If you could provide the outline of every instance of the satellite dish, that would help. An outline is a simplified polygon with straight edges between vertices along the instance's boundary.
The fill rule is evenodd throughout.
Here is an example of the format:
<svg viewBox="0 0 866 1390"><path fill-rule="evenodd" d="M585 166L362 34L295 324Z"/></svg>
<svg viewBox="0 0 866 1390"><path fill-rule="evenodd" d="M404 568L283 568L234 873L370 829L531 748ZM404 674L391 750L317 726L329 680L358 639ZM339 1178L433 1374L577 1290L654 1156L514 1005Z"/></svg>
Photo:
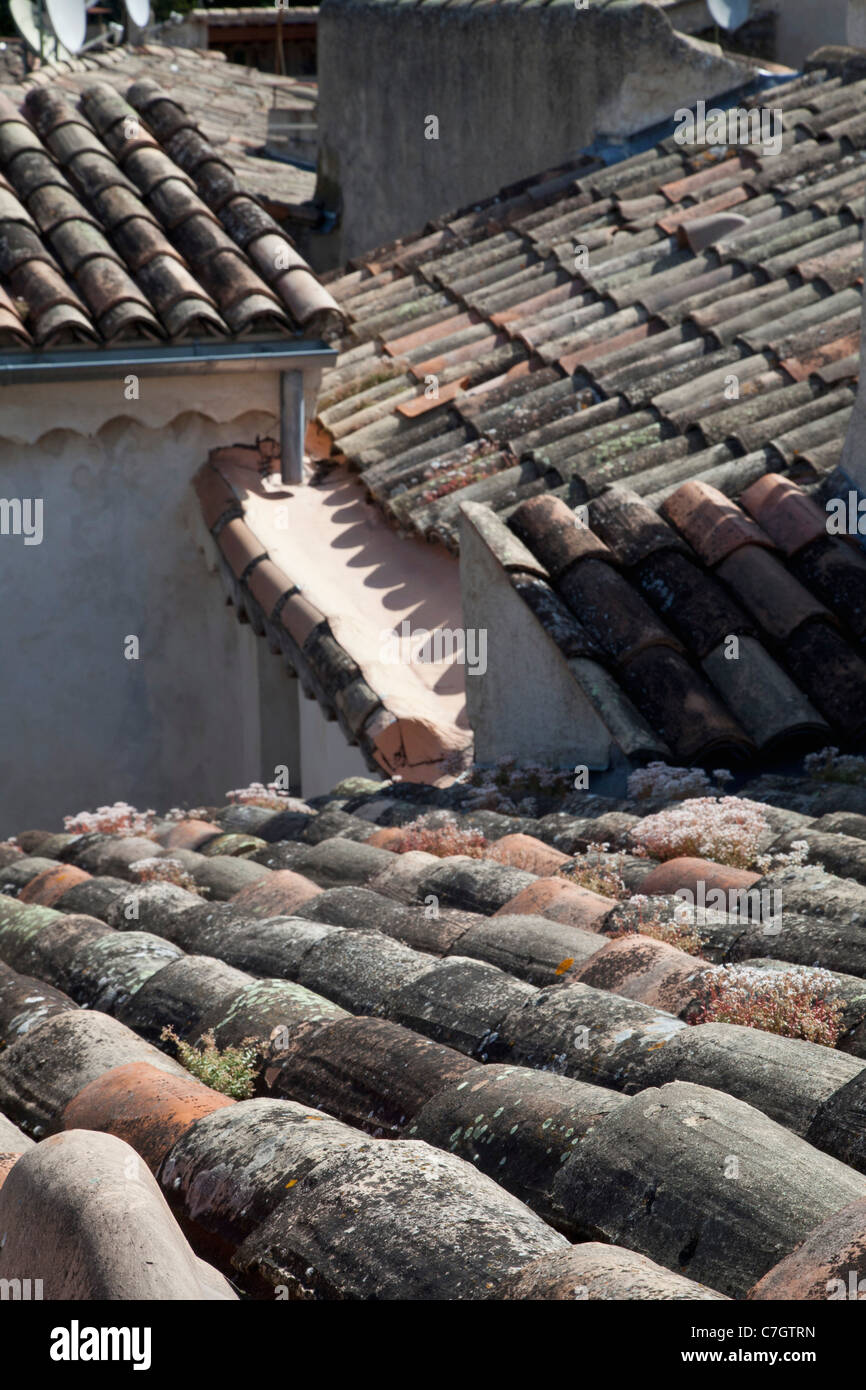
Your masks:
<svg viewBox="0 0 866 1390"><path fill-rule="evenodd" d="M19 33L30 49L38 54L40 50L40 35L37 5L31 0L10 0L10 9L13 20Z"/></svg>
<svg viewBox="0 0 866 1390"><path fill-rule="evenodd" d="M41 57L67 60L72 56L52 33L51 28L37 0L10 0L10 11L18 32L30 50Z"/></svg>
<svg viewBox="0 0 866 1390"><path fill-rule="evenodd" d="M72 53L77 52L85 42L87 18L85 0L45 0L45 4L52 28L60 43Z"/></svg>
<svg viewBox="0 0 866 1390"><path fill-rule="evenodd" d="M717 25L729 32L738 29L749 19L751 12L751 0L707 0L707 4L711 17Z"/></svg>
<svg viewBox="0 0 866 1390"><path fill-rule="evenodd" d="M150 5L149 0L124 0L124 5L128 16L131 22L140 29L146 28L150 19Z"/></svg>

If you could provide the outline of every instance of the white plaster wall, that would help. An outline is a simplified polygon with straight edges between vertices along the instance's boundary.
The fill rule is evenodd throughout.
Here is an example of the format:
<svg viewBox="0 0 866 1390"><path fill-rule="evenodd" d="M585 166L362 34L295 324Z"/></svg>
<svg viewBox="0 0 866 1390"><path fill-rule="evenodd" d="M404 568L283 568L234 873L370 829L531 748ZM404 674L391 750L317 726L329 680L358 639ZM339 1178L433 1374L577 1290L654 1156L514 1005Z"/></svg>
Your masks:
<svg viewBox="0 0 866 1390"><path fill-rule="evenodd" d="M300 759L302 795L308 798L326 793L344 778L351 776L375 777L368 767L359 749L348 744L337 722L326 720L317 701L305 697L295 682L298 694Z"/></svg>
<svg viewBox="0 0 866 1390"><path fill-rule="evenodd" d="M226 790L265 777L273 747L297 740L290 681L274 659L287 688L281 701L278 684L259 680L260 642L225 603L211 553L199 548L205 537L191 478L212 447L276 433L277 421L267 410L247 408L272 396L269 382L226 377L215 386L220 420L200 413L212 387L190 377L185 388L186 412L160 394L160 382L141 381L141 400L124 408L124 416L99 425L95 401L106 385L11 388L0 393L0 497L43 498L44 538L39 546L26 546L21 536L0 534L0 835L35 826L59 827L62 815L120 799L162 810L172 805L220 803ZM130 634L139 637L140 660L124 659L124 641ZM58 425L74 417L76 429Z"/></svg>

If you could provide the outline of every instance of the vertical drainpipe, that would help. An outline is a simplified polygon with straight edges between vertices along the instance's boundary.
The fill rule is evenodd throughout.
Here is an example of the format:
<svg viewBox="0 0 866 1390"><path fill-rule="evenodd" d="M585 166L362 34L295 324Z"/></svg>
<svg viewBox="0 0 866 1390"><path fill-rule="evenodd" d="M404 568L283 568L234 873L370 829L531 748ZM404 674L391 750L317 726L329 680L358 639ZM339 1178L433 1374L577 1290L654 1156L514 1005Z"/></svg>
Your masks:
<svg viewBox="0 0 866 1390"><path fill-rule="evenodd" d="M303 468L305 425L304 384L303 372L298 369L280 372L281 469L282 482L299 484L303 482Z"/></svg>

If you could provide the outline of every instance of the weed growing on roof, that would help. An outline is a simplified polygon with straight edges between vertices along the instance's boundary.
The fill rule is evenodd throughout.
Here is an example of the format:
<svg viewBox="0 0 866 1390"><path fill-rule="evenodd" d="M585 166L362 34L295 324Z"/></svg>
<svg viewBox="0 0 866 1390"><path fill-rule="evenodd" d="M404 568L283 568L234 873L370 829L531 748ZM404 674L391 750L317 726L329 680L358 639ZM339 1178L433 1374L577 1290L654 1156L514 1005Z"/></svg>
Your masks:
<svg viewBox="0 0 866 1390"><path fill-rule="evenodd" d="M622 877L623 855L612 856L612 863L602 857L608 854L610 847L609 843L597 843L593 842L588 844L585 857L563 866L558 872L559 876L578 886L607 897L622 899L629 894Z"/></svg>
<svg viewBox="0 0 866 1390"><path fill-rule="evenodd" d="M250 1099L254 1092L254 1083L261 1066L260 1049L253 1039L247 1039L240 1046L218 1049L212 1032L204 1034L197 1047L180 1040L173 1028L167 1026L162 1029L161 1040L173 1042L179 1062L197 1079L212 1089L237 1100Z"/></svg>
<svg viewBox="0 0 866 1390"><path fill-rule="evenodd" d="M702 1008L689 1022L694 1023L719 1022L743 1025L784 1036L818 1043L833 1048L841 1034L843 1005L841 1001L829 997L835 983L830 973L817 968L796 967L783 971L763 971L748 965L714 967L705 978L702 987Z"/></svg>
<svg viewBox="0 0 866 1390"><path fill-rule="evenodd" d="M254 782L244 788L232 790L225 793L227 802L235 804L250 805L278 811L286 809L290 799L287 791L279 787L274 781L266 786L259 782Z"/></svg>
<svg viewBox="0 0 866 1390"><path fill-rule="evenodd" d="M630 830L629 837L633 843L643 847L650 855L663 861L683 856L702 858L746 870L756 864L760 849L760 840L769 828L759 803L735 797L698 797L645 818Z"/></svg>
<svg viewBox="0 0 866 1390"><path fill-rule="evenodd" d="M490 809L506 815L523 814L534 815L537 809L536 798L555 799L565 797L573 789L573 772L569 769L555 769L535 762L518 765L517 757L509 756L490 766L474 765L462 772L456 779L457 784L471 788L463 803L464 809Z"/></svg>
<svg viewBox="0 0 866 1390"><path fill-rule="evenodd" d="M677 800L720 793L725 785L733 779L733 774L724 769L715 770L712 774L714 784L702 769L674 767L659 760L633 772L628 778L627 796L639 800L660 799Z"/></svg>
<svg viewBox="0 0 866 1390"><path fill-rule="evenodd" d="M85 811L64 818L64 828L67 832L84 834L96 832L103 833L123 833L150 837L156 813L153 809L142 812L125 802L117 802L110 806L98 807L95 812Z"/></svg>
<svg viewBox="0 0 866 1390"><path fill-rule="evenodd" d="M653 912L647 912L648 897L639 894L630 896L625 906L632 910L632 922L622 922L616 931L610 934L615 939L634 934L648 936L671 945L691 955L700 956L704 943L696 928L693 916L684 904L677 904L674 908L673 920L665 920Z"/></svg>
<svg viewBox="0 0 866 1390"><path fill-rule="evenodd" d="M206 896L209 891L206 887L200 886L184 868L180 861L172 858L147 857L129 864L130 871L140 883L163 882L170 883L201 896Z"/></svg>
<svg viewBox="0 0 866 1390"><path fill-rule="evenodd" d="M856 784L866 782L866 757L840 754L836 747L828 747L808 755L804 758L804 770L815 781Z"/></svg>
<svg viewBox="0 0 866 1390"><path fill-rule="evenodd" d="M405 826L400 837L389 846L396 854L419 850L442 858L461 855L482 859L488 846L482 832L461 829L455 824L432 827L426 826L419 820Z"/></svg>

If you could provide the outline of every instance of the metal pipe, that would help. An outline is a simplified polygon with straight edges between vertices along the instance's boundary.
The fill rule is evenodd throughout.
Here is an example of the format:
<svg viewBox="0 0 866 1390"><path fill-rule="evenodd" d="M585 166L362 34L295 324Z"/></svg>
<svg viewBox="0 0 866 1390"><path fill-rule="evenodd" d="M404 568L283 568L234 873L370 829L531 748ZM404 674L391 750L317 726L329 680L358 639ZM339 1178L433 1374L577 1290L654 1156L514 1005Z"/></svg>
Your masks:
<svg viewBox="0 0 866 1390"><path fill-rule="evenodd" d="M281 474L283 482L299 484L303 482L303 464L305 428L304 383L302 370L281 371L280 382L281 455Z"/></svg>

